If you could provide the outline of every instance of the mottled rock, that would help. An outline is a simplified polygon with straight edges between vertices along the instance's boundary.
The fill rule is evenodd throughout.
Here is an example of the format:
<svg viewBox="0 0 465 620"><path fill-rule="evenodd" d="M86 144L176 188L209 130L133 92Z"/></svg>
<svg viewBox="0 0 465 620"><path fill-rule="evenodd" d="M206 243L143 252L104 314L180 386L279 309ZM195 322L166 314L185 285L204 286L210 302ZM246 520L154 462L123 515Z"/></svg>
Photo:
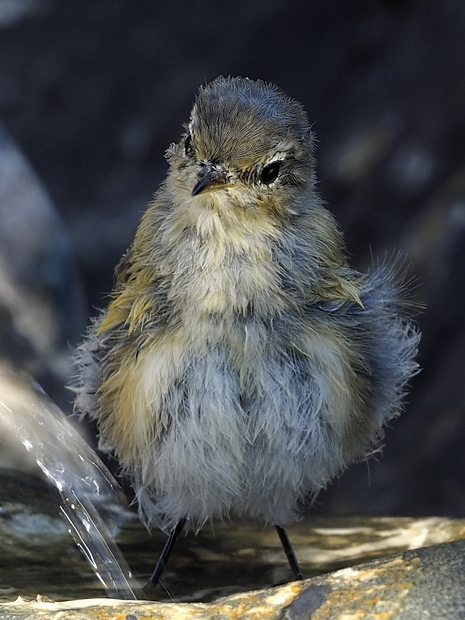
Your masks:
<svg viewBox="0 0 465 620"><path fill-rule="evenodd" d="M444 620L456 620L465 614L465 592L463 588L465 577L465 541L461 540L412 551L338 571L327 575L270 589L243 593L220 599L210 604L194 603L187 604L113 601L109 600L88 600L53 603L39 597L37 601L27 602L20 598L11 603L0 604L0 617L6 620L28 620L39 616L45 620L59 617L63 620L89 620L110 617L128 620L160 619L167 620L186 618L225 620L278 620L387 620L421 620L425 618L440 618Z"/></svg>

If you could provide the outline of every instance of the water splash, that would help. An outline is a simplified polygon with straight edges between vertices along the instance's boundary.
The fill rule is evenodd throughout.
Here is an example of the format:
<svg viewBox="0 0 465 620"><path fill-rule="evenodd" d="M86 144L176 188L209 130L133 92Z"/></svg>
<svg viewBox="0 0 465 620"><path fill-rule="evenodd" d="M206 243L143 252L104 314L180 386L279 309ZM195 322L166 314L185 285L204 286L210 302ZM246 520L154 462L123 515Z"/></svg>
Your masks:
<svg viewBox="0 0 465 620"><path fill-rule="evenodd" d="M106 467L74 428L59 408L28 375L19 375L0 365L0 419L11 431L31 455L48 480L58 489L61 499L60 514L67 521L69 531L109 596L115 598L134 600L146 597L133 577L100 512L108 516L127 509L126 499L118 484Z"/></svg>

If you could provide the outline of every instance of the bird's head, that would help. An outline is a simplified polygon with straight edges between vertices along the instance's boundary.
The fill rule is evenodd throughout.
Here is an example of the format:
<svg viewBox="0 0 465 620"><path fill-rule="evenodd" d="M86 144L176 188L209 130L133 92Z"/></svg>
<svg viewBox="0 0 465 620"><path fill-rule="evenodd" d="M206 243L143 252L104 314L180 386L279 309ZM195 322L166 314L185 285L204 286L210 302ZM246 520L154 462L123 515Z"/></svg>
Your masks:
<svg viewBox="0 0 465 620"><path fill-rule="evenodd" d="M313 138L304 109L299 103L289 98L274 85L248 79L220 77L200 89L192 110L190 121L180 142L170 147L167 154L172 170L173 192L179 192L178 200L201 202L208 208L218 210L232 208L253 214L256 210L265 209L271 213L289 215L308 186L313 186L314 174Z"/></svg>

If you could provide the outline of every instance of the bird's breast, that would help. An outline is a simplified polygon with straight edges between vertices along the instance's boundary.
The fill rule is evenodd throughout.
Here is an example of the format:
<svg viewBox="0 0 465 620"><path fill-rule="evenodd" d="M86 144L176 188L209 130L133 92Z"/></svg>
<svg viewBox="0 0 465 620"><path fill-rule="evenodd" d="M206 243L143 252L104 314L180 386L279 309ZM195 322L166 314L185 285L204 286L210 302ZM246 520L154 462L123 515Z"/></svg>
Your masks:
<svg viewBox="0 0 465 620"><path fill-rule="evenodd" d="M253 312L260 316L274 314L281 311L287 303L281 286L280 267L273 259L272 245L276 239L277 233L266 227L247 226L243 221L226 219L218 211L205 209L197 211L195 228L178 243L174 251L173 262L176 266L171 283L170 299L187 309L190 317L198 313L221 314L247 314Z"/></svg>

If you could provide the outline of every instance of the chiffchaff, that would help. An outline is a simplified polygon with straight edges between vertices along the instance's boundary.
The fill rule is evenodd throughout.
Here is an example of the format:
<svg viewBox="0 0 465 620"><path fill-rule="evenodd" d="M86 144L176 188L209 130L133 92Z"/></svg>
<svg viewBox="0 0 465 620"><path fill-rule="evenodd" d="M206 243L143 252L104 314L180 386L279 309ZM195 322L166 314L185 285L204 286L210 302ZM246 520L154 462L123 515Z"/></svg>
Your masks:
<svg viewBox="0 0 465 620"><path fill-rule="evenodd" d="M132 244L116 269L116 282L109 305L93 323L76 357L79 368L76 410L98 421L101 447L113 452L132 481L144 523L172 532L152 579L157 581L176 536L185 524L198 530L208 519L243 515L276 525L296 577L302 576L283 527L296 517L302 499L315 494L354 460L367 456L378 445L384 423L400 412L407 382L416 371L415 356L420 335L406 316L401 284L392 267L380 265L363 275L348 264L340 231L315 189L314 139L303 107L272 85L247 79L220 77L200 90L181 141L167 150L170 172L145 212Z"/></svg>

